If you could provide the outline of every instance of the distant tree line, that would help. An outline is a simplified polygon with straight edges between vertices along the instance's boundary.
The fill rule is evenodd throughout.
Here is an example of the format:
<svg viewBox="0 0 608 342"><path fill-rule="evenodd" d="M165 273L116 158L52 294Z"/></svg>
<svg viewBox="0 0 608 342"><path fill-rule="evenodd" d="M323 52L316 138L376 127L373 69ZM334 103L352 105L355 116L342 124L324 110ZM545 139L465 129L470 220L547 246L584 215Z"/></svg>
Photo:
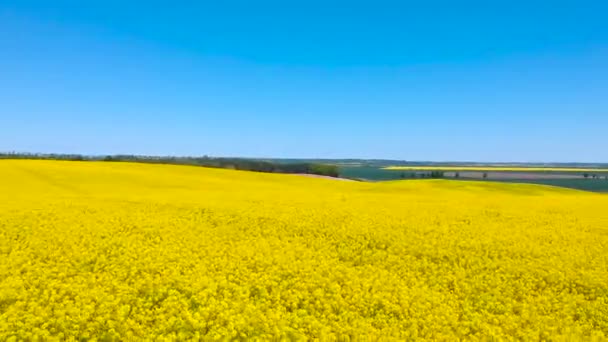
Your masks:
<svg viewBox="0 0 608 342"><path fill-rule="evenodd" d="M429 172L421 172L401 173L400 178L404 179L407 178L429 178L436 179L443 178L445 177L444 172L445 171L433 171Z"/></svg>
<svg viewBox="0 0 608 342"><path fill-rule="evenodd" d="M76 154L45 154L23 153L0 153L0 159L37 159L52 160L85 161L120 162L134 162L143 163L187 165L218 168L274 173L297 173L321 175L335 177L339 177L339 170L337 166L328 164L301 162L303 163L280 163L242 158L218 158L205 156L201 157L156 156L126 155L91 156Z"/></svg>
<svg viewBox="0 0 608 342"><path fill-rule="evenodd" d="M584 172L583 176L586 180L587 179L591 177L593 179L601 179L602 176L601 175L585 173ZM607 180L608 180L608 175L604 175L604 179Z"/></svg>

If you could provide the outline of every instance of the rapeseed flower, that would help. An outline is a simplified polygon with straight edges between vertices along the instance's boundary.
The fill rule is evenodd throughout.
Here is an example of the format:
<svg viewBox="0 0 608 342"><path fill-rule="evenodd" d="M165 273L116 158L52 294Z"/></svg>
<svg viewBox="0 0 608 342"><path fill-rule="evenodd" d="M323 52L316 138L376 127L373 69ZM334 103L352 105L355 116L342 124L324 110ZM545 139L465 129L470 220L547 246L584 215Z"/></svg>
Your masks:
<svg viewBox="0 0 608 342"><path fill-rule="evenodd" d="M24 160L0 162L0 341L124 340L317 340L322 341L500 339L602 340L608 338L608 196L534 185L428 180L376 183L342 182L289 175L266 174L182 166Z"/></svg>

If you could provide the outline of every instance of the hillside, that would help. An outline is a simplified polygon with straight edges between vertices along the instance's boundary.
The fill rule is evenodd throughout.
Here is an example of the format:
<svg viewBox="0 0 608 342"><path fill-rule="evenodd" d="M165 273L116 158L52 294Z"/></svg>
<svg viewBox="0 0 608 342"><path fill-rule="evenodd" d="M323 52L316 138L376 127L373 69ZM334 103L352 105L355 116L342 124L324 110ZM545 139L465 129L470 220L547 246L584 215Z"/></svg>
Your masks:
<svg viewBox="0 0 608 342"><path fill-rule="evenodd" d="M374 183L346 182L297 176L172 165L62 161L0 160L0 341L16 337L47 340L86 339L97 336L105 340L123 340L165 338L170 340L209 339L269 340L274 339L365 340L418 338L432 340L511 338L530 340L561 337L573 339L608 338L608 253L608 195L538 185L440 180L415 180Z"/></svg>

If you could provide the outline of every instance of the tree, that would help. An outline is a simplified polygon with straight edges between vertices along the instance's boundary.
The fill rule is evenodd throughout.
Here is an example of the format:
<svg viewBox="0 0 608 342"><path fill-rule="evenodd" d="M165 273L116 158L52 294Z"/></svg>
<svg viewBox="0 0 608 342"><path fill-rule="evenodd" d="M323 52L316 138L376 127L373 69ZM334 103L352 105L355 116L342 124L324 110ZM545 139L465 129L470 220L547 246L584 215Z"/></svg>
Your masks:
<svg viewBox="0 0 608 342"><path fill-rule="evenodd" d="M456 172L455 174L455 178L459 178L460 176L459 172Z"/></svg>
<svg viewBox="0 0 608 342"><path fill-rule="evenodd" d="M583 175L586 180L589 176L589 174L588 173L584 173Z"/></svg>
<svg viewBox="0 0 608 342"><path fill-rule="evenodd" d="M483 179L487 179L488 175L487 172L484 172L483 175Z"/></svg>
<svg viewBox="0 0 608 342"><path fill-rule="evenodd" d="M430 174L430 178L443 178L444 176L444 172L442 171L432 171Z"/></svg>
<svg viewBox="0 0 608 342"><path fill-rule="evenodd" d="M339 171L338 167L334 165L324 164L311 164L308 171L309 173L328 176L335 177L339 177Z"/></svg>

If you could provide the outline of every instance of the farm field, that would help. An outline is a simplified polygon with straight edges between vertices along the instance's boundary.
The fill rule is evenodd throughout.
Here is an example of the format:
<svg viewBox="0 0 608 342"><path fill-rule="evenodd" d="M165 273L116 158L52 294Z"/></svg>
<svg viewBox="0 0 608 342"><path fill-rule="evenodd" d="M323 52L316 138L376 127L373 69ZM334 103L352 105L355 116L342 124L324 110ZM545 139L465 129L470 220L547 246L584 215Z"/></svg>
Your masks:
<svg viewBox="0 0 608 342"><path fill-rule="evenodd" d="M488 179L486 180L515 183L541 184L597 192L608 192L608 173L598 171L594 172L554 171L529 171L530 167L518 167L519 171L501 171L491 170L487 167L474 167L485 171L479 171L465 170L461 167L453 167L456 171L447 171L445 167L430 166L404 166L411 169L400 169L383 166L360 166L340 165L340 175L347 178L371 181L379 181L396 180L418 178L433 171L444 171L444 177L448 179L471 181ZM591 170L591 168L569 168L578 170L585 169ZM601 168L593 168L593 170L608 170ZM551 169L565 169L563 167Z"/></svg>
<svg viewBox="0 0 608 342"><path fill-rule="evenodd" d="M127 340L358 340L469 340L508 339L600 340L608 337L608 195L547 186L475 181L429 180L390 181L373 183L173 165L29 160L0 160L0 341Z"/></svg>
<svg viewBox="0 0 608 342"><path fill-rule="evenodd" d="M578 168L556 167L517 167L495 166L390 166L383 168L389 170L416 171L430 171L434 170L445 171L473 171L506 172L551 172L560 173L564 172L568 173L573 172L577 173L586 172L594 172L599 173L604 172L608 173L608 168Z"/></svg>

